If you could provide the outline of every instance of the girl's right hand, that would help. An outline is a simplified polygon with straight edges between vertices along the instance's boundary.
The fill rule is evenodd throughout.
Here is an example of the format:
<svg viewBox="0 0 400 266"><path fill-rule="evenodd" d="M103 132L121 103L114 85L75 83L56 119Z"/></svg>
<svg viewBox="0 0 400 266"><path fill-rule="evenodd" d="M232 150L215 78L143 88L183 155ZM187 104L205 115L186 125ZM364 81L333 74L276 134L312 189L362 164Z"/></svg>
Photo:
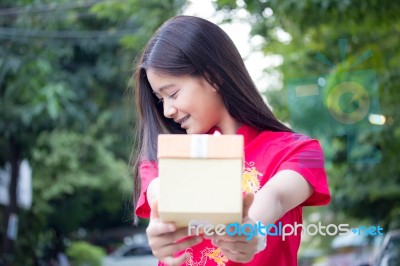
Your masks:
<svg viewBox="0 0 400 266"><path fill-rule="evenodd" d="M177 257L174 257L174 254L181 251L198 244L203 240L201 236L188 236L188 228L177 228L171 223L163 223L159 217L158 208L158 201L156 198L152 204L150 222L146 230L148 241L154 256L158 258L161 262L170 266L178 266L185 262L188 258L188 254L184 253Z"/></svg>

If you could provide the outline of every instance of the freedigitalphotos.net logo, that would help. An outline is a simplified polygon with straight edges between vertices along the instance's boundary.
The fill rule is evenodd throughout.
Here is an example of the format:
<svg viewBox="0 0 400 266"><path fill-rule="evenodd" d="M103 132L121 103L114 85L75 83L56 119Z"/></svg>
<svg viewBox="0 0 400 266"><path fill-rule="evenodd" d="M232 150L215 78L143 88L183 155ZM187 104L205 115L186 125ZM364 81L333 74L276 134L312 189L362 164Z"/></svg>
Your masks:
<svg viewBox="0 0 400 266"><path fill-rule="evenodd" d="M232 223L227 225L219 224L214 226L214 225L207 223L200 223L197 221L190 221L188 225L188 235L199 235L203 234L206 236L211 236L216 235L221 236L225 235L232 236L246 236L246 240L249 241L254 237L258 235L263 236L271 236L280 237L284 242L288 236L304 234L308 236L314 236L318 235L323 236L348 235L349 234L369 236L383 235L383 229L380 225L374 226L360 226L352 229L349 224L333 224L323 225L320 221L316 224L309 224L305 225L300 223L295 222L294 224L282 224L282 222L278 222L277 224L270 224L264 225L260 222L253 224L246 224Z"/></svg>
<svg viewBox="0 0 400 266"><path fill-rule="evenodd" d="M346 66L347 39L340 39L339 45L342 64L335 65L322 53L317 54L316 59L326 65L332 67L333 71L329 74L291 79L286 81L286 86L290 116L290 124L295 131L302 132L308 132L311 136L316 137L323 142L329 142L324 146L329 147L334 136L347 136L347 163L379 163L381 159L381 152L372 144L362 139L362 133L381 131L386 118L380 114L377 77L374 69L354 70L356 66L372 56L372 52L366 51L350 65ZM328 159L332 155L327 148L326 153Z"/></svg>

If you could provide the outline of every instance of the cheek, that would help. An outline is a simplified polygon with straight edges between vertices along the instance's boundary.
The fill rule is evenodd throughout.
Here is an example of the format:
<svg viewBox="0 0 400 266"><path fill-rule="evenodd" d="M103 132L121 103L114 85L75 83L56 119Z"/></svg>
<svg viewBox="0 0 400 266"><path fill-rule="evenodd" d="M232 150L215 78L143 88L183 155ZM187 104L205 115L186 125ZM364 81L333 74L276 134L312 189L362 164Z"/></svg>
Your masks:
<svg viewBox="0 0 400 266"><path fill-rule="evenodd" d="M219 111L219 104L213 99L211 99L207 97L199 97L197 101L193 102L192 109L193 110L195 110L197 114L201 116L202 119L210 120L211 119L218 115Z"/></svg>
<svg viewBox="0 0 400 266"><path fill-rule="evenodd" d="M215 99L208 99L207 103L206 104L202 106L202 117L203 123L204 123L208 126L215 126L219 123L223 116L223 108L224 108L221 104L221 102Z"/></svg>
<svg viewBox="0 0 400 266"><path fill-rule="evenodd" d="M209 112L214 114L214 116L218 115L218 114L222 113L225 108L221 97L216 93L212 93L208 95L207 102L207 108L209 111Z"/></svg>
<svg viewBox="0 0 400 266"><path fill-rule="evenodd" d="M214 92L206 91L205 92L206 88L197 88L196 93L193 91L190 93L180 95L183 96L179 100L179 107L181 111L191 114L194 118L202 120L206 119L207 120L212 120L217 118L222 111L224 107L221 97Z"/></svg>
<svg viewBox="0 0 400 266"><path fill-rule="evenodd" d="M186 91L186 92L181 94L177 102L176 101L176 106L180 111L191 114L194 117L201 115L204 112L206 103L206 99L204 99L203 95L198 93L191 93L190 91Z"/></svg>

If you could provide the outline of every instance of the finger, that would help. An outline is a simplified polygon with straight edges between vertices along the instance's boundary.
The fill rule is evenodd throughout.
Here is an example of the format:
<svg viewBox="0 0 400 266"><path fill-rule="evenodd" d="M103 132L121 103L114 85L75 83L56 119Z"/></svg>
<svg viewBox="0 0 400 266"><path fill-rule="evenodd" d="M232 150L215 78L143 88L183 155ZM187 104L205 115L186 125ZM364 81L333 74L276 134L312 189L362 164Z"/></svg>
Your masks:
<svg viewBox="0 0 400 266"><path fill-rule="evenodd" d="M160 219L158 209L158 199L155 199L152 203L150 218L150 222L149 225L146 230L147 235L151 237L152 236L157 236L163 234L172 232L176 230L176 228L174 224L170 223L164 223L160 222Z"/></svg>
<svg viewBox="0 0 400 266"><path fill-rule="evenodd" d="M151 210L150 219L159 219L160 217L159 218L158 205L158 199L154 199L154 200L151 205Z"/></svg>
<svg viewBox="0 0 400 266"><path fill-rule="evenodd" d="M189 235L188 232L188 228L187 227L183 228L180 228L175 231L176 232L170 233L173 234L172 238L172 242L177 242L182 239L188 237L193 238L191 237L196 237L196 235Z"/></svg>
<svg viewBox="0 0 400 266"><path fill-rule="evenodd" d="M193 238L185 239L185 240L178 243L171 244L158 249L155 253L154 255L159 258L167 257L178 252L185 250L188 248L198 244L202 242L204 240L200 237L191 237Z"/></svg>
<svg viewBox="0 0 400 266"><path fill-rule="evenodd" d="M178 242L180 240L188 236L187 228L181 228L173 232L162 235L154 239L154 241L158 247L169 245L169 244Z"/></svg>
<svg viewBox="0 0 400 266"><path fill-rule="evenodd" d="M163 262L165 264L169 266L179 266L185 262L189 257L189 254L187 253L185 253L175 258L171 256L166 257L162 260L160 261Z"/></svg>
<svg viewBox="0 0 400 266"><path fill-rule="evenodd" d="M245 242L237 241L233 242L221 241L213 241L212 243L213 245L222 249L228 250L232 252L233 251L235 251L237 253L250 254L254 254L257 249L257 246Z"/></svg>
<svg viewBox="0 0 400 266"><path fill-rule="evenodd" d="M174 225L174 224L169 223L165 223L159 222L152 220L146 230L146 233L148 237L156 237L165 234L177 231Z"/></svg>
<svg viewBox="0 0 400 266"><path fill-rule="evenodd" d="M250 207L252 204L254 200L254 193L247 193L244 199L243 200L243 214L242 219L244 219L248 216L248 212Z"/></svg>
<svg viewBox="0 0 400 266"><path fill-rule="evenodd" d="M224 235L222 236L216 236L211 238L212 240L217 241L234 242L241 242L245 243L251 241L254 237L243 235L238 235L230 236Z"/></svg>

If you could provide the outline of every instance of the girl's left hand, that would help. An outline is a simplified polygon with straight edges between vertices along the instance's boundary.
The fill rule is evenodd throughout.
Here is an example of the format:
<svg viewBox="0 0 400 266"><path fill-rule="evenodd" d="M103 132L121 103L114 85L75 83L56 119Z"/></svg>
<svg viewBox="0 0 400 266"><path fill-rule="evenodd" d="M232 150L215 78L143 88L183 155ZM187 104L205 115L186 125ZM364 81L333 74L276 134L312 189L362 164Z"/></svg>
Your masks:
<svg viewBox="0 0 400 266"><path fill-rule="evenodd" d="M257 248L258 244L258 238L256 232L250 232L255 234L249 239L250 234L244 235L238 235L230 236L226 234L221 236L215 234L209 237L212 241L213 245L220 248L222 253L231 261L236 262L244 263L252 261L254 255L258 252ZM245 196L243 200L243 210L242 225L247 224L253 225L257 223L248 217L248 212L250 207L254 199L254 194L250 193Z"/></svg>

